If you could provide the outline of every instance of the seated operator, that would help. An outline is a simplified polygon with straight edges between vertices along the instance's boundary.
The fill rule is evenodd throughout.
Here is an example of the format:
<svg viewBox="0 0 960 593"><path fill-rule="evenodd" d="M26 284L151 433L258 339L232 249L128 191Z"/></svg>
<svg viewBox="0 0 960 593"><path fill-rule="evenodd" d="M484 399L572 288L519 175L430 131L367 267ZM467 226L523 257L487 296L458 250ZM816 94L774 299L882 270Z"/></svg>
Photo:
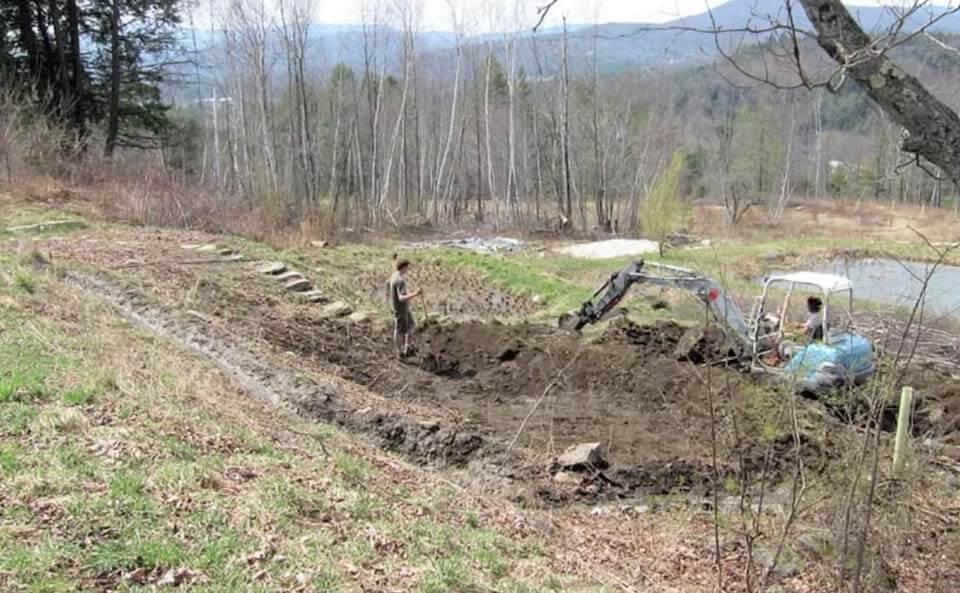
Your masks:
<svg viewBox="0 0 960 593"><path fill-rule="evenodd" d="M808 317L803 327L804 334L808 342L818 341L824 339L825 322L823 311L823 301L818 297L814 296L810 296L807 300Z"/></svg>

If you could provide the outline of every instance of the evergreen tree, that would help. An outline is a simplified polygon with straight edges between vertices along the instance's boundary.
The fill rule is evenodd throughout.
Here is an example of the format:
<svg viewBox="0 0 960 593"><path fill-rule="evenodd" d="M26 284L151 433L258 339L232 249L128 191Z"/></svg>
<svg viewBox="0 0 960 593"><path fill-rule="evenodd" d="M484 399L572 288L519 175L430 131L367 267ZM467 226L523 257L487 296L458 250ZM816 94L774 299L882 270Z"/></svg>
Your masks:
<svg viewBox="0 0 960 593"><path fill-rule="evenodd" d="M182 0L16 0L0 4L0 78L5 86L16 86L28 91L38 108L55 123L71 129L84 147L89 141L90 126L104 126L105 152L110 155L117 146L157 147L163 132L170 124L166 106L161 100L160 86L168 71L167 57L176 45L175 33Z"/></svg>

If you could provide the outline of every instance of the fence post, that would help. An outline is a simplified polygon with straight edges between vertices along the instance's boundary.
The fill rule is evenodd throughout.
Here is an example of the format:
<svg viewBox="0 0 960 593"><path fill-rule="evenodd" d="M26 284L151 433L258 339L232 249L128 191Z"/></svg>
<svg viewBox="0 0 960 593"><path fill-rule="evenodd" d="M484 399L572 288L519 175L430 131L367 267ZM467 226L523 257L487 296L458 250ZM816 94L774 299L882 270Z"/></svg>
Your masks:
<svg viewBox="0 0 960 593"><path fill-rule="evenodd" d="M911 422L911 414L914 391L912 387L906 386L902 390L900 400L897 421L893 461L894 471L897 475L902 468L906 451L907 439Z"/></svg>

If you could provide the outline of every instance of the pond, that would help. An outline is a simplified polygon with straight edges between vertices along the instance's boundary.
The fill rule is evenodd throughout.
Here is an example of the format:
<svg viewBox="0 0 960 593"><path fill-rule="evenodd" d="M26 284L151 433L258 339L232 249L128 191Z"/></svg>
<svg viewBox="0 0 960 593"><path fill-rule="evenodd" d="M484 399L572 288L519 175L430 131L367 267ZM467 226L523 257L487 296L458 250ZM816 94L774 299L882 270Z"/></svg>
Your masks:
<svg viewBox="0 0 960 593"><path fill-rule="evenodd" d="M853 284L855 297L893 305L912 306L919 294L923 281L933 264L910 262L901 262L891 259L877 259L836 259L815 269L815 271L837 274L848 277ZM960 317L960 267L942 265L937 267L929 282L925 303L926 311L933 313Z"/></svg>

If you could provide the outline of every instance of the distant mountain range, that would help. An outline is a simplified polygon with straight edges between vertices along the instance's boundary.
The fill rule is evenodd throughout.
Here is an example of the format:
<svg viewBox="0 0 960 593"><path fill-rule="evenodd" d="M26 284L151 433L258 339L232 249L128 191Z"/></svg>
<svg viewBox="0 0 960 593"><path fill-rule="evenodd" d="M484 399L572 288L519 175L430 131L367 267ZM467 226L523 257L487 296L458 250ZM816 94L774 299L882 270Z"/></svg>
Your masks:
<svg viewBox="0 0 960 593"><path fill-rule="evenodd" d="M761 28L772 20L787 21L784 0L731 0L707 12L657 24L635 23L607 23L596 25L571 25L568 29L568 52L571 68L578 71L592 66L594 46L597 53L597 67L601 74L665 67L676 67L694 63L713 51L715 40L714 35L705 31L714 27L731 32L748 24ZM356 69L363 68L365 35L371 40L374 30L356 25L331 25L319 23L311 26L310 37L311 66L322 74L340 61ZM518 65L530 76L552 77L558 72L561 32L554 28L536 33L523 33L518 44ZM420 53L440 64L452 65L456 40L455 34L444 31L417 32L415 43ZM220 68L217 51L206 51L221 44L223 35L213 31L184 29L181 36L182 45L190 50L195 43L205 61L204 70L215 71ZM402 32L393 28L381 27L376 30L378 62L387 56L387 71L396 74L401 71ZM866 31L876 32L893 25L897 16L885 7L847 5ZM466 38L464 44L467 51L485 51L488 46L503 59L503 34L485 34ZM946 33L960 33L960 13L944 16L931 30ZM908 17L904 30L909 31L927 23L938 8L934 6ZM801 7L794 3L794 18L798 27L809 29L810 25ZM739 36L733 33L726 37L732 44ZM270 41L280 50L279 38Z"/></svg>

